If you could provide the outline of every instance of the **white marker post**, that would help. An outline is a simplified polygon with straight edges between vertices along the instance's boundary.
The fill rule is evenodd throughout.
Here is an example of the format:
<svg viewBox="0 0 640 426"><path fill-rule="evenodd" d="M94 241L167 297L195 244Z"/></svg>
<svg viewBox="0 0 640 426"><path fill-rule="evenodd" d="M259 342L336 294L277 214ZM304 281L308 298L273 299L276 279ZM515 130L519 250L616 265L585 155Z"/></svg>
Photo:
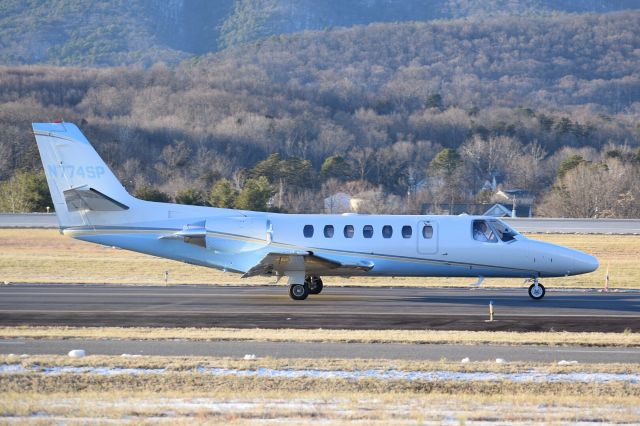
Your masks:
<svg viewBox="0 0 640 426"><path fill-rule="evenodd" d="M609 291L609 264L608 262L607 266L605 278L605 283L604 290L602 291L607 292Z"/></svg>
<svg viewBox="0 0 640 426"><path fill-rule="evenodd" d="M489 322L493 322L494 309L493 305L493 301L490 301L489 306Z"/></svg>
<svg viewBox="0 0 640 426"><path fill-rule="evenodd" d="M165 271L164 275L165 287L168 283L169 273L169 271Z"/></svg>

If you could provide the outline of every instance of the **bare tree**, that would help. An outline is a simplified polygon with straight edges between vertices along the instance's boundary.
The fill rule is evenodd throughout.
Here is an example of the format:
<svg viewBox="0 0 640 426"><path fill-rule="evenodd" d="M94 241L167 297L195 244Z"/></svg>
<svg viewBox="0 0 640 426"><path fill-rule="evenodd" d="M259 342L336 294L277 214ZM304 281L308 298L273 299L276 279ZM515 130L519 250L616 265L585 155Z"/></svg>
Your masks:
<svg viewBox="0 0 640 426"><path fill-rule="evenodd" d="M539 208L539 213L546 216L563 217L636 217L640 211L640 190L637 183L640 176L639 166L635 164L625 164L616 159L601 163L582 162L558 179L552 190L544 198Z"/></svg>
<svg viewBox="0 0 640 426"><path fill-rule="evenodd" d="M485 181L491 181L493 177L499 175L506 176L509 170L513 170L513 165L515 161L522 153L522 146L519 141L511 137L503 136L492 137L485 139L477 135L464 143L460 148L460 153L471 176L474 191L478 191Z"/></svg>

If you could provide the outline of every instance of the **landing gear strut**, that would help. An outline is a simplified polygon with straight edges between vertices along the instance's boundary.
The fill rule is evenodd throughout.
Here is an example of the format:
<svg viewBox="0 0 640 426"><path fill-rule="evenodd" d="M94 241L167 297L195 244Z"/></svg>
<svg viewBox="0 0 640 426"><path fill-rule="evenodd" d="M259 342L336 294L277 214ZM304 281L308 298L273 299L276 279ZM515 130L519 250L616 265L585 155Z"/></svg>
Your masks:
<svg viewBox="0 0 640 426"><path fill-rule="evenodd" d="M538 278L537 277L533 279L533 284L531 284L528 290L529 295L532 299L536 300L540 300L544 297L545 293L545 288L542 284L538 282Z"/></svg>
<svg viewBox="0 0 640 426"><path fill-rule="evenodd" d="M323 282L321 278L317 276L309 276L305 277L305 284L308 286L310 295L311 294L320 294L323 289Z"/></svg>

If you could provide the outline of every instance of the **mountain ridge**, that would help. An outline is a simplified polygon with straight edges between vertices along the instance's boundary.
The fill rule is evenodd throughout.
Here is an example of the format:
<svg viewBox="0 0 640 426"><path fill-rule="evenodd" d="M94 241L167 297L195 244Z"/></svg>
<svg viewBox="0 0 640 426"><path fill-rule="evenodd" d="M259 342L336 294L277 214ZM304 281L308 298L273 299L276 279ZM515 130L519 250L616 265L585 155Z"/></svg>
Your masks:
<svg viewBox="0 0 640 426"><path fill-rule="evenodd" d="M40 1L0 0L0 61L8 65L34 64L97 66L139 65L148 66L156 62L176 63L197 56L219 51L225 48L258 41L269 37L309 30L324 30L383 22L429 21L500 15L550 16L560 13L603 13L628 9L640 9L640 4L631 0L518 0L514 1L494 0L437 0L430 2L419 0L361 0L316 2L311 0L218 0L213 8L208 0L104 0L52 0Z"/></svg>

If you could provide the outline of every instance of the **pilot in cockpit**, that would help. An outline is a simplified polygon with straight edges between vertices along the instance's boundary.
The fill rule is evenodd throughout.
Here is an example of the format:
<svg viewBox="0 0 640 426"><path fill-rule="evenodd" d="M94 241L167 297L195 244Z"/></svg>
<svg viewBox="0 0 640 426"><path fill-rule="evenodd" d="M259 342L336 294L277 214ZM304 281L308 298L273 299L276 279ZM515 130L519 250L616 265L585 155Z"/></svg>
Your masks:
<svg viewBox="0 0 640 426"><path fill-rule="evenodd" d="M473 238L478 241L485 242L495 242L497 241L496 237L491 229L490 229L485 221L474 221L473 228Z"/></svg>

